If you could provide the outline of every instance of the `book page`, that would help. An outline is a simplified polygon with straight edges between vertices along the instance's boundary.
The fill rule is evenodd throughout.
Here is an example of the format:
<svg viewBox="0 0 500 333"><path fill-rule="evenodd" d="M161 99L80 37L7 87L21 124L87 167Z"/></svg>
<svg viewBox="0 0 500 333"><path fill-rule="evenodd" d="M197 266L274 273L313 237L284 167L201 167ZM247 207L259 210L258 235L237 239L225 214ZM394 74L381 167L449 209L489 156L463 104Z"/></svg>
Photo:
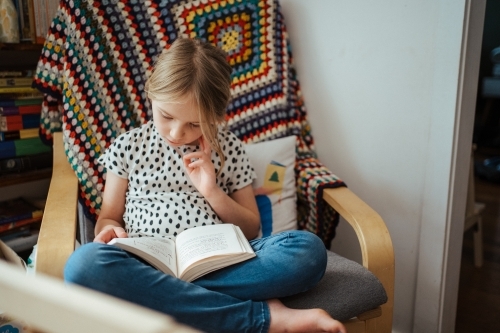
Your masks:
<svg viewBox="0 0 500 333"><path fill-rule="evenodd" d="M220 224L200 227L189 229L181 233L176 239L178 270L179 276L183 274L184 270L195 262L206 258L212 256L236 253L246 252L242 247L235 231L234 225L230 224Z"/></svg>
<svg viewBox="0 0 500 333"><path fill-rule="evenodd" d="M155 238L145 237L143 238L116 238L109 242L108 244L117 246L127 251L135 254L139 256L156 268L170 275L177 276L177 265L175 251L175 242L167 238Z"/></svg>

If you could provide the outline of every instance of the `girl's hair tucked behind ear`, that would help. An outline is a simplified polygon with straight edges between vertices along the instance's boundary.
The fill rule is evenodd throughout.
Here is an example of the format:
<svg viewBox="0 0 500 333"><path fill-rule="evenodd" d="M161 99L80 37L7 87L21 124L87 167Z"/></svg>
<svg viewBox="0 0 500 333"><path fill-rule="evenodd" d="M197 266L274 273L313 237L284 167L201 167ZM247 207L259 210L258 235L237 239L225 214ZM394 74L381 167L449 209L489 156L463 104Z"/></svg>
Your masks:
<svg viewBox="0 0 500 333"><path fill-rule="evenodd" d="M153 72L145 87L149 99L165 102L177 102L188 96L193 96L199 109L200 125L203 136L207 139L212 147L219 155L223 166L225 159L218 141L217 129L218 125L224 122L226 108L230 98L231 73L232 69L228 63L226 53L212 45L199 40L179 38L168 49L160 55L155 64Z"/></svg>

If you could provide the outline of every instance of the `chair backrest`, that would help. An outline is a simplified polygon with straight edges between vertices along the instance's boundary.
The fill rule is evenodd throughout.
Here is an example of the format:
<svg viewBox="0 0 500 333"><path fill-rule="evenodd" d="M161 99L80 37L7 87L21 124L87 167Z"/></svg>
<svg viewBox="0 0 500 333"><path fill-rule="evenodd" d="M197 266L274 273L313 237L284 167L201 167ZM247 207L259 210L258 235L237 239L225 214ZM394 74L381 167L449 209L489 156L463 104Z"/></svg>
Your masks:
<svg viewBox="0 0 500 333"><path fill-rule="evenodd" d="M81 198L89 216L95 219L99 211L105 176L102 166L96 164L96 159L119 134L146 123L151 117L150 104L144 91L144 85L157 56L170 43L178 37L198 38L211 42L227 52L229 61L233 68L232 81L232 100L227 109L227 122L231 130L244 142L251 143L293 135L297 137L296 151L297 155L298 221L299 227L317 233L328 245L333 237L338 216L323 203L321 192L323 188L342 186L342 182L325 168L316 158L313 141L299 84L293 67L291 50L278 0L180 0L139 2L117 1L67 0L61 2L57 15L52 24L38 65L35 83L46 95L42 118L42 133L49 142L54 131L63 130L66 153L81 183Z"/></svg>

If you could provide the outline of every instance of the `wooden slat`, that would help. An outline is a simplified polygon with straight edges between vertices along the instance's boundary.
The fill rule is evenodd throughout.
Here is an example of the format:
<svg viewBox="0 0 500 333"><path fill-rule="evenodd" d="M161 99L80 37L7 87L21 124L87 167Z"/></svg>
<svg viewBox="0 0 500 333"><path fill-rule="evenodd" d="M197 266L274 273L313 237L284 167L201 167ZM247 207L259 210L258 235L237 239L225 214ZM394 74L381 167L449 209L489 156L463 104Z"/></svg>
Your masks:
<svg viewBox="0 0 500 333"><path fill-rule="evenodd" d="M388 302L382 306L382 316L367 321L367 325L371 326L376 328L369 329L370 332L386 332L388 333L392 331L392 322L394 295L394 253L391 238L388 230L384 222L378 213L377 213L350 190L345 187L340 188L330 189L324 190L323 197L353 228L358 238L361 249L363 261L363 266L372 272L380 280L384 287L388 296Z"/></svg>
<svg viewBox="0 0 500 333"><path fill-rule="evenodd" d="M366 333L366 323L356 318L353 318L343 323L348 333Z"/></svg>
<svg viewBox="0 0 500 333"><path fill-rule="evenodd" d="M11 316L22 320L38 331L50 333L133 333L137 332L148 333L193 333L198 332L175 322L171 317L125 301L75 285L65 285L61 280L42 274L35 276L27 276L25 272L12 265L0 260L0 308Z"/></svg>
<svg viewBox="0 0 500 333"><path fill-rule="evenodd" d="M382 315L382 311L381 307L378 307L372 310L368 311L367 311L357 316L357 319L364 321L378 317Z"/></svg>
<svg viewBox="0 0 500 333"><path fill-rule="evenodd" d="M36 261L36 273L41 272L56 277L62 278L64 266L70 254L74 251L76 235L77 219L76 220L77 208L78 182L74 172L68 162L64 150L62 137L62 133L55 133L54 138L54 155L53 172L38 241Z"/></svg>

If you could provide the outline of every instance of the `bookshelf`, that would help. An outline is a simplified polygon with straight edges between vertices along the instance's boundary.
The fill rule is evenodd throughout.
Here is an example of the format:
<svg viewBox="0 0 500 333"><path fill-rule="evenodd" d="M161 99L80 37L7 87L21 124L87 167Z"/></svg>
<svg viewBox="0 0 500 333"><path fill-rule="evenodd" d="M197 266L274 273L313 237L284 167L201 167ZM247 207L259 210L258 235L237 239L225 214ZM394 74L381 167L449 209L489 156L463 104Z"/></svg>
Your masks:
<svg viewBox="0 0 500 333"><path fill-rule="evenodd" d="M8 34L3 34L0 43L0 184L0 208L3 202L3 213L13 213L12 200L20 197L43 210L52 172L52 149L41 141L38 134L42 101L42 95L35 89L31 89L31 80L35 72L37 63L41 53L46 34L58 9L60 0L0 0L1 5L0 18L4 27L12 27L12 22L16 22L19 30L19 39L10 29ZM8 224L4 219L0 225L0 239L13 249L26 261L37 241L40 224L40 216L35 221L16 214L14 222ZM10 11L14 5L17 16Z"/></svg>
<svg viewBox="0 0 500 333"><path fill-rule="evenodd" d="M48 189L48 183L52 173L52 167L44 167L28 171L5 171L2 167L9 158L0 152L0 183L1 201L9 200L15 197L24 197L44 202ZM23 77L31 78L34 73L43 45L25 42L21 43L0 43L0 80L3 80L3 84L0 88L0 100L4 101L11 100L16 100L16 105L11 110L21 110L16 99L24 94L13 93L8 95L5 88L6 80L13 80L9 73L21 72ZM37 241L40 222L23 220L12 224L11 229L7 229L7 223L0 224L3 229L0 235L5 242L10 246L26 261ZM16 133L14 130L2 128L0 144L14 141L13 136L7 137L7 133ZM22 136L15 140L16 152L15 158L23 159L27 157L20 151L21 144L16 141L22 141L26 142L31 139L25 140ZM24 116L23 117L23 129L18 133L30 131L32 137L38 137L38 129L27 129ZM6 110L5 103L0 115L4 117L11 116ZM50 150L44 154L44 159L51 161L52 155ZM16 89L18 81L15 73L13 77L16 81ZM32 154L31 150L25 154ZM32 127L38 127L31 123Z"/></svg>
<svg viewBox="0 0 500 333"><path fill-rule="evenodd" d="M4 43L0 43L0 72L5 71L13 71L34 70L39 59L43 44L21 43L14 44ZM46 168L46 169L22 172L7 174L0 174L0 188L34 181L51 177L52 168ZM2 97L0 93L0 100Z"/></svg>

